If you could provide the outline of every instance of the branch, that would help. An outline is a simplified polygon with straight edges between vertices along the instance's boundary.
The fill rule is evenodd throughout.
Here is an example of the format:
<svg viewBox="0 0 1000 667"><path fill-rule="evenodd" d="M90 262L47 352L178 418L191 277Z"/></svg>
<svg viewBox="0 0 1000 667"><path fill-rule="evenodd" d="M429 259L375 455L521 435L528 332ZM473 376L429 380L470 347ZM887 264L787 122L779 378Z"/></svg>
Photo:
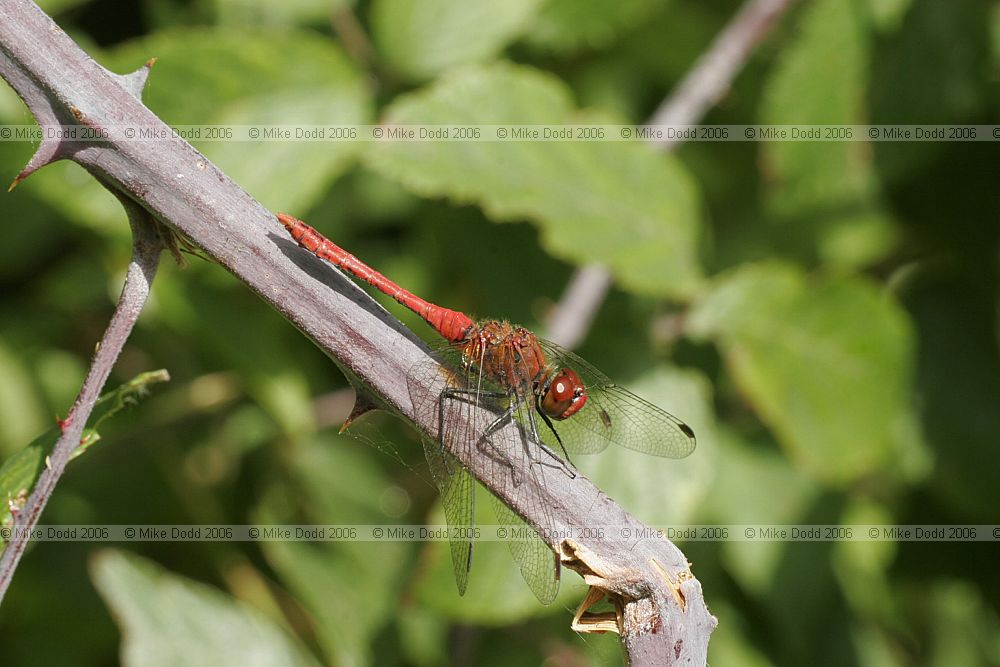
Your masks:
<svg viewBox="0 0 1000 667"><path fill-rule="evenodd" d="M124 138L124 127L150 127L170 134L167 127L122 85L129 81L107 72L80 50L65 33L28 0L5 0L0 6L0 72L29 105L41 123L69 119L107 133L104 143L44 146L52 155L72 159L188 239L279 311L333 359L349 377L426 434L436 433L437 415L414 405L435 405L444 387L444 374L415 382L408 372L417 365L434 361L425 345L342 274L330 270L289 239L275 217L186 142L175 136L158 143L155 150ZM669 663L702 664L706 662L708 636L715 624L683 554L669 540L641 539L623 550L618 542L595 538L572 542L556 536L600 525L622 526L637 535L650 531L581 475L550 474L541 486L521 450L523 433L513 424L490 436L512 468L494 475L494 459L469 446L451 452L492 492L544 534L565 564L583 575L587 583L620 599L625 613L625 643L634 664L641 664L654 645L669 648ZM480 416L477 423L489 423L487 416Z"/></svg>
<svg viewBox="0 0 1000 667"><path fill-rule="evenodd" d="M770 29L790 6L794 0L747 0L668 98L663 102L647 123L651 125L691 125L699 123L706 112L727 93L732 81L748 60L755 46L765 38ZM569 350L575 348L586 335L611 285L611 276L605 268L592 264L580 268L575 272L561 298L548 319L548 337ZM660 151L673 151L682 140L672 136L651 142Z"/></svg>
<svg viewBox="0 0 1000 667"><path fill-rule="evenodd" d="M133 251L122 292L109 325L97 348L89 370L77 398L65 419L58 422L62 433L24 507L13 515L12 539L0 558L0 603L3 598L27 545L30 532L37 524L73 452L81 442L81 436L100 393L147 299L158 265L163 242L153 222L146 211L131 201L122 201L128 214L133 236Z"/></svg>
<svg viewBox="0 0 1000 667"><path fill-rule="evenodd" d="M357 18L351 5L345 4L333 10L330 16L330 25L339 38L345 50L355 61L364 66L370 67L375 57L375 49Z"/></svg>
<svg viewBox="0 0 1000 667"><path fill-rule="evenodd" d="M650 125L688 125L698 123L707 111L719 101L729 90L732 81L752 54L754 47L767 36L771 28L790 6L794 0L747 0L670 96L651 117ZM672 150L680 141L668 138L655 143L662 150Z"/></svg>

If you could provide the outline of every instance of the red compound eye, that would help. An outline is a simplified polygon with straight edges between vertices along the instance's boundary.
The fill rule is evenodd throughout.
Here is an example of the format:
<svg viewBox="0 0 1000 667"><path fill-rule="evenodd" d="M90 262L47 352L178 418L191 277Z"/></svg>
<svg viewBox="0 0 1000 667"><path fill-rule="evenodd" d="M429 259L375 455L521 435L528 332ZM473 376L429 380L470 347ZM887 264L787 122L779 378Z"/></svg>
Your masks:
<svg viewBox="0 0 1000 667"><path fill-rule="evenodd" d="M586 387L576 372L568 368L562 368L549 382L539 404L539 409L547 416L556 420L563 420L573 415L583 407L587 400Z"/></svg>

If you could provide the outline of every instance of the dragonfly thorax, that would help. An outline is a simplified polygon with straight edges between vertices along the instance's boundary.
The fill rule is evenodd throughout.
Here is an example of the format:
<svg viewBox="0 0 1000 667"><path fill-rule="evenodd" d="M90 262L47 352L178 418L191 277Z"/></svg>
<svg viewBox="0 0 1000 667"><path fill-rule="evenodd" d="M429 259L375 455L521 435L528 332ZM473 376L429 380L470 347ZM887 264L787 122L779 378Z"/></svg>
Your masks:
<svg viewBox="0 0 1000 667"><path fill-rule="evenodd" d="M536 407L546 417L556 420L566 419L582 409L587 400L586 385L573 369L550 366L536 336L528 330L505 322L491 321L470 330L461 346L465 367L477 370L487 379L500 387L510 395L521 397L533 395Z"/></svg>
<svg viewBox="0 0 1000 667"><path fill-rule="evenodd" d="M544 353L535 335L527 329L504 322L491 321L472 328L464 341L460 343L464 364L469 368L475 368L487 379L512 395L525 396L531 394L550 374Z"/></svg>

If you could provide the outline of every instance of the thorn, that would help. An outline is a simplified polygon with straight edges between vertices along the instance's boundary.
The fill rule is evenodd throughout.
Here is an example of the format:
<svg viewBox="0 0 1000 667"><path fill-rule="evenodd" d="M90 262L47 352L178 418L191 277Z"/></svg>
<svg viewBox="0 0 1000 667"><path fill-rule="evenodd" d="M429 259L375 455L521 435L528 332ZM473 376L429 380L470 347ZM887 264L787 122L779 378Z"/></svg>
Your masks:
<svg viewBox="0 0 1000 667"><path fill-rule="evenodd" d="M358 392L354 406L351 412L339 430L339 434L343 434L349 427L352 423L365 414L372 411L379 409L372 399L365 393Z"/></svg>
<svg viewBox="0 0 1000 667"><path fill-rule="evenodd" d="M149 59L140 67L134 71L124 75L120 75L116 73L109 72L118 82L121 86L137 99L141 100L142 94L151 69L157 59L154 57Z"/></svg>
<svg viewBox="0 0 1000 667"><path fill-rule="evenodd" d="M64 432L69 428L72 422L72 413L69 413L65 419L60 419L57 414L56 418L56 422L61 431Z"/></svg>
<svg viewBox="0 0 1000 667"><path fill-rule="evenodd" d="M182 246L186 247L190 247L190 243L183 239L176 233L161 223L154 221L157 230L163 243L169 251L177 265L181 268L186 268L187 263L182 254Z"/></svg>
<svg viewBox="0 0 1000 667"><path fill-rule="evenodd" d="M27 501L27 489L23 488L18 491L16 496L12 496L8 494L7 504L9 513L14 517L23 509Z"/></svg>
<svg viewBox="0 0 1000 667"><path fill-rule="evenodd" d="M46 455L45 459L45 463L46 469L51 470L52 468L50 455Z"/></svg>
<svg viewBox="0 0 1000 667"><path fill-rule="evenodd" d="M57 161L63 158L69 151L67 148L67 143L59 139L43 139L41 143L31 158L26 165L16 177L9 187L8 192L12 191L17 185L40 168Z"/></svg>

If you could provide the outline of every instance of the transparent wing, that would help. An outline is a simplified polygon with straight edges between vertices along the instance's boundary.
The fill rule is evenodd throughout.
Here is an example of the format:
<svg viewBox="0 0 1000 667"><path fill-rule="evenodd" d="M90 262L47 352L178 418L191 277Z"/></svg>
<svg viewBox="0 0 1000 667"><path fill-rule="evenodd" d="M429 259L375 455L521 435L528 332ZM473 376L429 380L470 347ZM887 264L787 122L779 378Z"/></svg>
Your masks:
<svg viewBox="0 0 1000 667"><path fill-rule="evenodd" d="M447 445L447 450L437 441L425 439L424 447L431 473L440 492L450 529L471 526L474 510L474 481L471 475L449 451L477 456L487 464L483 471L516 496L526 481L515 479L508 455L527 457L533 461L544 455L531 440L531 421L525 414L534 407L531 398L519 401L509 389L482 375L477 365L463 368L460 353L444 344L436 351L446 370L432 363L433 368L422 366L411 371L411 382L423 382L430 372L445 379L448 391L434 401L434 405L414 405L419 410L434 410L439 428L439 439ZM543 604L549 604L558 592L559 580L558 560L535 529L491 493L498 522L503 526L508 547L530 589ZM472 545L464 536L471 536L471 531L459 531L459 539L451 539L452 558L460 592L464 592L468 577ZM493 436L483 437L493 422L506 414L511 406L510 417L523 425L518 442L501 449L496 448L494 440L510 433L509 429L499 429ZM550 508L537 504L528 511L550 529L553 525ZM544 484L543 466L533 464L528 466L534 484Z"/></svg>
<svg viewBox="0 0 1000 667"><path fill-rule="evenodd" d="M543 604L550 604L558 594L560 575L560 565L555 553L541 537L537 529L526 522L497 496L491 496L495 514L499 523L505 527L505 540L523 578L539 601ZM555 528L551 508L543 501L546 474L567 474L564 465L539 448L537 439L533 439L533 430L538 421L532 419L534 407L530 396L515 403L512 417L522 425L521 454L527 458L525 468L530 471L530 480L522 480L514 486L514 496L529 508L528 513L546 530L551 531ZM529 485L538 486L538 491L530 492Z"/></svg>
<svg viewBox="0 0 1000 667"><path fill-rule="evenodd" d="M468 582L471 565L473 544L472 539L475 505L475 483L470 473L450 454L443 449L439 443L423 438L424 451L432 477L440 493L449 529L448 533L452 560L459 594L464 595Z"/></svg>
<svg viewBox="0 0 1000 667"><path fill-rule="evenodd" d="M576 355L548 341L540 341L550 364L557 368L567 367L576 371L587 388L588 398L584 407L577 413L562 421L553 421L552 425L568 452L586 454L602 451L609 441L636 451L652 455L677 459L686 457L696 449L696 438L692 429L683 421L616 384L612 383L604 374ZM540 435L554 450L559 451L555 436L547 426L539 426Z"/></svg>
<svg viewBox="0 0 1000 667"><path fill-rule="evenodd" d="M474 427L456 418L439 397L425 398L426 393L422 388L433 379L444 379L448 387L464 386L464 377L447 367L443 368L435 363L419 364L410 372L408 381L415 408L418 412L432 415L438 431L422 438L424 452L432 478L439 491L447 522L451 556L457 585L460 595L464 594L467 587L471 565L473 545L472 540L475 510L475 479L452 452L462 453Z"/></svg>
<svg viewBox="0 0 1000 667"><path fill-rule="evenodd" d="M559 562L554 553L541 538L536 530L525 522L496 496L491 495L494 510L498 523L504 526L507 544L515 561L518 565L522 576L538 600L546 606L555 599L559 589L560 573Z"/></svg>

